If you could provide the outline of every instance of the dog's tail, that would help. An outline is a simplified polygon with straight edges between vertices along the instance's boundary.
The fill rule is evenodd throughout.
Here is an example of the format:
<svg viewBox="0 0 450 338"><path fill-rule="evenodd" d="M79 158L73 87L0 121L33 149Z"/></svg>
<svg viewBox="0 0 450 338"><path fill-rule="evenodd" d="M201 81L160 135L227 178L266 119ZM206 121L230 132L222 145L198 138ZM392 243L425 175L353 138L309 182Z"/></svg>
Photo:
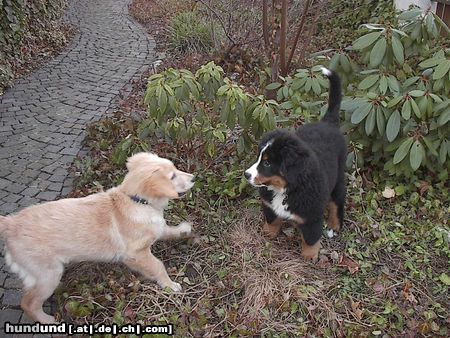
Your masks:
<svg viewBox="0 0 450 338"><path fill-rule="evenodd" d="M328 104L328 108L326 113L322 120L339 126L339 115L341 100L342 100L341 83L339 76L334 72L326 68L322 67L322 73L327 76L330 82L329 97Z"/></svg>

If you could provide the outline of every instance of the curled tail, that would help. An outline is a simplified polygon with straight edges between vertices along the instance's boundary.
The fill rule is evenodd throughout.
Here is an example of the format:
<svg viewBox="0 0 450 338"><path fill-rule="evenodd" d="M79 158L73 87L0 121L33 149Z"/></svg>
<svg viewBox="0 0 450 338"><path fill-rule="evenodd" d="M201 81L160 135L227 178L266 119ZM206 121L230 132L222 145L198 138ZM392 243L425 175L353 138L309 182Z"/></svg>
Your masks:
<svg viewBox="0 0 450 338"><path fill-rule="evenodd" d="M342 100L341 83L339 76L334 72L326 68L322 67L322 73L327 76L330 82L329 97L328 104L328 108L326 113L322 120L339 126L339 115L341 100Z"/></svg>

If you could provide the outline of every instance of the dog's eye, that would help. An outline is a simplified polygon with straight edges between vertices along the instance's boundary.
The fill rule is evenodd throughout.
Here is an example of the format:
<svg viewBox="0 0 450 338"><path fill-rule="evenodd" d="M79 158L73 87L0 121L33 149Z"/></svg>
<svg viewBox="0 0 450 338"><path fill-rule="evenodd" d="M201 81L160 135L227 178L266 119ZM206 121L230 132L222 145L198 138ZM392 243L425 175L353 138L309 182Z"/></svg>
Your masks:
<svg viewBox="0 0 450 338"><path fill-rule="evenodd" d="M176 175L175 173L174 173L171 178L171 180L175 179Z"/></svg>
<svg viewBox="0 0 450 338"><path fill-rule="evenodd" d="M264 167L270 167L270 165L271 165L269 161L265 160L262 162L262 163Z"/></svg>

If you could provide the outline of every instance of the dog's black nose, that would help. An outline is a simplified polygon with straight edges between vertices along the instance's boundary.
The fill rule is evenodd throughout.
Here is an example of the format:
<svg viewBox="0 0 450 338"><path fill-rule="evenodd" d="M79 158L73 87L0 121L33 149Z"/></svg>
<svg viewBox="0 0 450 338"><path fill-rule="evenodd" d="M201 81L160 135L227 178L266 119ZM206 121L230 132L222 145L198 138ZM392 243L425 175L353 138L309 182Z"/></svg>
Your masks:
<svg viewBox="0 0 450 338"><path fill-rule="evenodd" d="M244 171L244 175L247 180L249 180L251 176L251 174L246 171L245 173Z"/></svg>
<svg viewBox="0 0 450 338"><path fill-rule="evenodd" d="M191 180L191 182L195 182L196 178L194 175Z"/></svg>

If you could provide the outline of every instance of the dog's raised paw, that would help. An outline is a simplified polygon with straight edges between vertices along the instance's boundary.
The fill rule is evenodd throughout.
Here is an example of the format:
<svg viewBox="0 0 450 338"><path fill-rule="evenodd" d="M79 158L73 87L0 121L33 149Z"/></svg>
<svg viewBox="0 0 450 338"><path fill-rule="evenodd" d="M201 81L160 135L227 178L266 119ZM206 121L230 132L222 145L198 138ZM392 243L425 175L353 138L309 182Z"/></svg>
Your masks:
<svg viewBox="0 0 450 338"><path fill-rule="evenodd" d="M190 235L192 231L192 227L191 223L187 222L182 222L178 225L179 233L182 235Z"/></svg>

